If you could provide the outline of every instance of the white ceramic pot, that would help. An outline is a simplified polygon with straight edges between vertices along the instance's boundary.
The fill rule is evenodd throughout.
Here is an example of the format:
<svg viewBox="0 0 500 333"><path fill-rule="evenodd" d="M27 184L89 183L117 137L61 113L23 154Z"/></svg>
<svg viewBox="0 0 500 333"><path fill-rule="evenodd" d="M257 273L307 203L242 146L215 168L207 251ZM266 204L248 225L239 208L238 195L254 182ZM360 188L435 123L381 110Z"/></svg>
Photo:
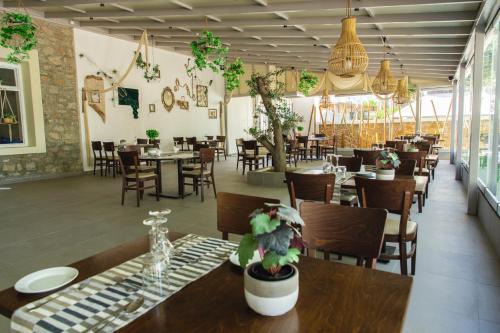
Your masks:
<svg viewBox="0 0 500 333"><path fill-rule="evenodd" d="M394 180L395 178L395 170L393 169L378 169L376 172L376 179L379 180Z"/></svg>
<svg viewBox="0 0 500 333"><path fill-rule="evenodd" d="M292 275L286 279L273 281L265 281L254 277L249 274L249 270L255 265L261 265L261 262L246 266L244 274L244 288L245 298L250 308L261 315L270 316L277 316L282 315L291 310L297 302L299 289L299 274L298 270L294 265L290 265L294 271Z"/></svg>

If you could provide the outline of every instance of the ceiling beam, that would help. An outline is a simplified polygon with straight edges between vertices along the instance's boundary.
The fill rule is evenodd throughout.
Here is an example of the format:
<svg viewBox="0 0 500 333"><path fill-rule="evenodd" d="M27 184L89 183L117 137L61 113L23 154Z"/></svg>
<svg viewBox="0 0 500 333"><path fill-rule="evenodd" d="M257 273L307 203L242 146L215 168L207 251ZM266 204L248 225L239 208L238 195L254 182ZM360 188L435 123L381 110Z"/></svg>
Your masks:
<svg viewBox="0 0 500 333"><path fill-rule="evenodd" d="M44 1L38 0L23 0L22 2L23 6L28 7L50 7L70 5L72 6L77 5L97 4L97 5L117 2L117 0L48 0ZM9 8L18 7L18 0L3 1L3 7ZM120 3L126 3L135 2L138 0L119 0Z"/></svg>
<svg viewBox="0 0 500 333"><path fill-rule="evenodd" d="M250 14L284 12L294 12L316 10L327 10L344 9L346 4L346 0L323 0L321 1L303 1L271 4L261 5L257 4L253 5L221 5L201 6L192 8L191 14L202 16L211 14L215 15ZM403 0L367 0L363 1L353 1L353 8L367 8L374 9L382 7L398 7L408 5L431 5L461 3L480 3L480 0L415 0L410 2ZM185 14L185 10L181 9L167 9L158 8L154 9L146 9L136 10L137 15L146 17L154 15L165 17L171 17ZM66 2L66 4L77 5L83 2L88 3L104 3L113 1L105 1L55 0L43 2L39 1L24 1L26 7L41 7L56 6L51 3ZM94 10L90 13L96 17L110 16L114 17L125 16L121 11L105 11ZM73 13L62 11L47 13L49 18L74 18L79 16ZM3 1L9 6L14 3L17 7L17 1Z"/></svg>
<svg viewBox="0 0 500 333"><path fill-rule="evenodd" d="M414 23L425 22L473 22L476 17L476 12L472 11L465 11L463 12L440 12L378 15L375 17L361 16L357 16L357 24L368 24ZM229 19L218 22L212 22L209 27L226 27L237 26L241 27L276 26L284 26L284 21L278 18L274 19L241 18L239 19ZM111 24L101 21L92 20L90 21L80 21L80 26L85 27L106 27L110 28L125 27L152 28L165 28L165 24L153 23L148 20L126 21L115 24ZM288 26L297 25L325 25L340 24L341 16L311 16L306 17L292 18L285 22ZM167 21L169 25L196 28L204 28L206 23L198 19L182 19L178 20ZM154 16L154 12L147 16ZM156 16L162 16L157 14Z"/></svg>

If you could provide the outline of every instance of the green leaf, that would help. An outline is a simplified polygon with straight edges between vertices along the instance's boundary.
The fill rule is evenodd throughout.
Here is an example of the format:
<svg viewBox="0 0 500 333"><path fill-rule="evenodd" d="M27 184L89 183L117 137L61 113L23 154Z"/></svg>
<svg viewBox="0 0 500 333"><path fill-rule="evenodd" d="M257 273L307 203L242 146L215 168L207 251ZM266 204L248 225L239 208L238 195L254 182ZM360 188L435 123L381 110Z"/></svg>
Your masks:
<svg viewBox="0 0 500 333"><path fill-rule="evenodd" d="M267 251L273 251L280 255L286 255L289 247L290 246L290 242L293 237L293 231L283 222L277 229L270 233L265 233L255 236L259 243L259 245Z"/></svg>
<svg viewBox="0 0 500 333"><path fill-rule="evenodd" d="M285 256L281 256L279 260L279 265L282 266L283 266L289 263L297 263L299 260L300 250L296 248L289 248L287 253Z"/></svg>
<svg viewBox="0 0 500 333"><path fill-rule="evenodd" d="M270 268L279 266L280 256L273 251L269 251L265 253L262 263L264 269L269 270Z"/></svg>
<svg viewBox="0 0 500 333"><path fill-rule="evenodd" d="M257 241L252 234L245 234L240 242L239 247L237 251L239 259L240 265L243 268L245 268L250 260L252 259L254 255L254 251L257 250L258 246L258 242Z"/></svg>
<svg viewBox="0 0 500 333"><path fill-rule="evenodd" d="M268 214L263 213L255 215L250 221L251 226L252 224L252 231L255 236L266 233L269 233L276 229L280 224L280 221L275 219L271 220L271 219Z"/></svg>

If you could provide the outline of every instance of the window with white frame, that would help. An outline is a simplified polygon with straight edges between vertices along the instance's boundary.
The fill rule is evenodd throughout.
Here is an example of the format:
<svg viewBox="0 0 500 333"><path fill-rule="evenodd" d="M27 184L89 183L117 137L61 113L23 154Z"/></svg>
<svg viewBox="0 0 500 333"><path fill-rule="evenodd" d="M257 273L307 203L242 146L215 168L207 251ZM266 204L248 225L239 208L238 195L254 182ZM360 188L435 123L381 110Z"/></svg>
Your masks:
<svg viewBox="0 0 500 333"><path fill-rule="evenodd" d="M0 146L4 147L11 146L23 146L26 144L25 121L24 94L22 83L21 66L17 65L0 62Z"/></svg>

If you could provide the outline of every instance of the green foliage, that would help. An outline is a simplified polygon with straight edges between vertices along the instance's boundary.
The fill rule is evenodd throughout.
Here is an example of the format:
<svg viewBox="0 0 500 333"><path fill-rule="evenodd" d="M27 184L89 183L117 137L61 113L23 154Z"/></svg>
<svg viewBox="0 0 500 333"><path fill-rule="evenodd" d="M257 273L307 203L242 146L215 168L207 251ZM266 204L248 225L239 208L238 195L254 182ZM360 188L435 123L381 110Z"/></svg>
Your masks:
<svg viewBox="0 0 500 333"><path fill-rule="evenodd" d="M304 69L301 73L298 85L298 90L304 94L306 96L308 96L311 89L317 84L319 80L317 76L305 70Z"/></svg>
<svg viewBox="0 0 500 333"><path fill-rule="evenodd" d="M253 234L261 246L269 251L273 251L282 256L286 256L290 242L293 237L293 231L288 227L286 223L282 223L278 220L273 220L278 222L279 227L273 229L273 231L269 232L262 233L258 235Z"/></svg>
<svg viewBox="0 0 500 333"><path fill-rule="evenodd" d="M265 92L265 96L261 96L264 98L267 97L271 99L282 99L284 94L284 90L285 86L283 82L276 80L284 71L280 69L266 74L254 73L252 74L250 80L247 80L246 82L250 89L249 94L254 97L260 94L258 85L260 84L266 88Z"/></svg>
<svg viewBox="0 0 500 333"><path fill-rule="evenodd" d="M243 63L240 58L237 58L233 63L229 64L225 70L223 75L225 79L226 83L226 90L228 91L232 91L240 86L240 76L244 74L243 65Z"/></svg>
<svg viewBox="0 0 500 333"><path fill-rule="evenodd" d="M296 127L299 132L303 131L304 129L304 127L300 125Z"/></svg>
<svg viewBox="0 0 500 333"><path fill-rule="evenodd" d="M15 12L8 12L3 14L1 21L0 38L0 46L11 50L7 56L7 62L12 63L19 63L24 60L29 58L28 52L36 47L37 42L36 33L37 29L29 15Z"/></svg>
<svg viewBox="0 0 500 333"><path fill-rule="evenodd" d="M263 213L254 216L250 221L251 227L252 225L252 231L255 236L257 236L265 233L269 233L276 229L280 224L280 221L275 219L272 220L269 214Z"/></svg>
<svg viewBox="0 0 500 333"><path fill-rule="evenodd" d="M394 169L399 167L400 163L399 157L395 152L391 152L386 150L382 150L380 153L379 157L377 159L377 163L381 169Z"/></svg>
<svg viewBox="0 0 500 333"><path fill-rule="evenodd" d="M151 64L144 61L142 57L142 53L139 53L136 59L136 66L139 68L144 70L144 77L147 81L148 82L153 81L160 78L160 73L159 66L160 65L156 64L151 68Z"/></svg>
<svg viewBox="0 0 500 333"><path fill-rule="evenodd" d="M149 129L147 130L146 131L146 136L150 139L152 140L158 138L159 136L159 132L155 129Z"/></svg>
<svg viewBox="0 0 500 333"><path fill-rule="evenodd" d="M251 259L252 259L254 255L254 251L257 250L258 246L258 242L257 241L252 234L245 234L240 242L239 247L237 251L239 259L240 265L242 267L246 267L246 266Z"/></svg>

